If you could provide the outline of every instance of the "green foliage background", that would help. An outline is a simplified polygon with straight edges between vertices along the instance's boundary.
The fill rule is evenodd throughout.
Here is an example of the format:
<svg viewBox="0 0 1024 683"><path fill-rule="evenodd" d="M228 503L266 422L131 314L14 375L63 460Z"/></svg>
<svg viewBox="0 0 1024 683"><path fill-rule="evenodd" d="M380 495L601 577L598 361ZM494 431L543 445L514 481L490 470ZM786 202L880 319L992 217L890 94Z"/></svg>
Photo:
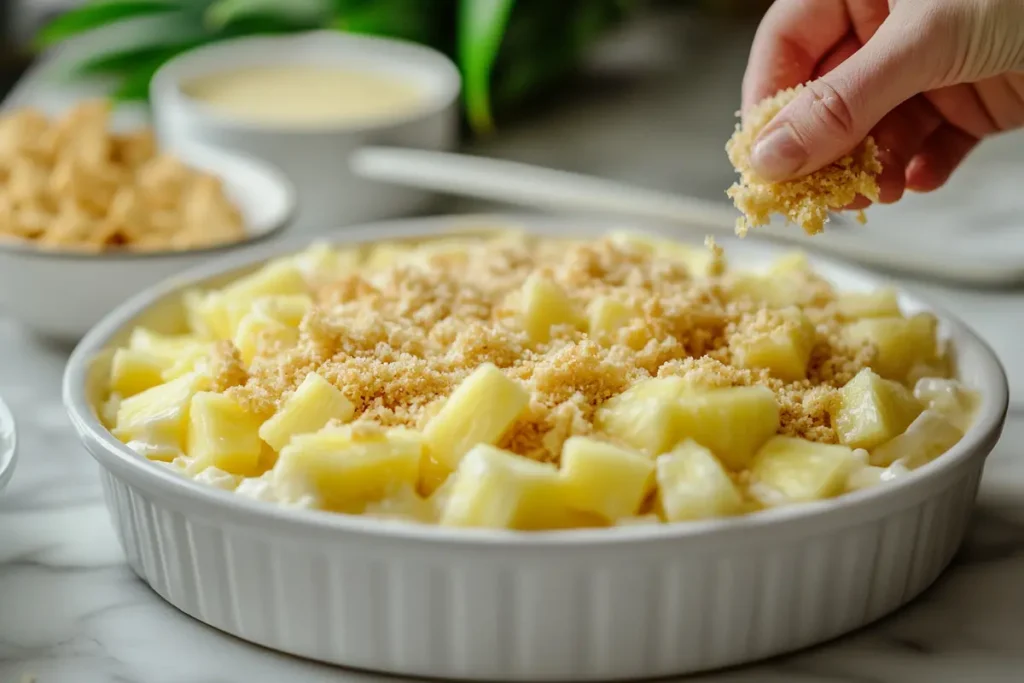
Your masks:
<svg viewBox="0 0 1024 683"><path fill-rule="evenodd" d="M146 17L157 19L172 28L163 38L90 56L75 66L75 74L113 76L120 83L114 95L117 100L146 100L150 81L157 68L177 54L208 43L246 35L284 33L325 28L411 40L435 47L453 57L463 73L465 114L474 131L487 132L493 127L493 110L514 106L551 86L573 69L589 46L605 32L648 3L643 0L89 0L80 7L62 15L43 28L36 39L40 47L47 47L115 23Z"/></svg>

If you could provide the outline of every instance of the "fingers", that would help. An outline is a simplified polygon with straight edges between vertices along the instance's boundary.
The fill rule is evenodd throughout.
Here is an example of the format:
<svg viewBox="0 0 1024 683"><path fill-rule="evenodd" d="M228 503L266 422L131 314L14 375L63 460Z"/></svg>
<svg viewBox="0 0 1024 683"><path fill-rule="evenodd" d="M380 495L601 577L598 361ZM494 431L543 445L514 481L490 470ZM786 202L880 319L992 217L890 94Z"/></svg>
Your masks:
<svg viewBox="0 0 1024 683"><path fill-rule="evenodd" d="M880 161L883 169L878 179L881 203L892 203L901 198L904 192L907 166L918 153L929 136L939 128L942 122L939 115L924 97L918 96L905 102L884 117L871 133L878 145Z"/></svg>
<svg viewBox="0 0 1024 683"><path fill-rule="evenodd" d="M911 161L906 170L906 188L919 192L932 191L944 185L954 171L978 143L979 139L950 124L944 124L925 140L921 150Z"/></svg>
<svg viewBox="0 0 1024 683"><path fill-rule="evenodd" d="M998 131L998 127L986 109L977 91L969 84L959 84L936 89L926 93L927 98L944 117L947 121L974 137L981 138L994 133Z"/></svg>
<svg viewBox="0 0 1024 683"><path fill-rule="evenodd" d="M1008 74L1004 76L986 79L978 82L974 86L985 109L998 129L1004 131L1024 127L1024 75L1018 74Z"/></svg>
<svg viewBox="0 0 1024 683"><path fill-rule="evenodd" d="M744 111L764 99L778 92L805 82L811 78L816 67L824 56L844 37L851 28L845 0L777 0L768 10L759 27L752 46L742 89Z"/></svg>
<svg viewBox="0 0 1024 683"><path fill-rule="evenodd" d="M861 49L812 84L784 109L762 132L752 152L752 164L759 175L770 180L782 180L807 174L835 160L860 143L882 118L900 104L922 90L933 78L928 69L928 47L919 33L905 31L908 19L893 14Z"/></svg>

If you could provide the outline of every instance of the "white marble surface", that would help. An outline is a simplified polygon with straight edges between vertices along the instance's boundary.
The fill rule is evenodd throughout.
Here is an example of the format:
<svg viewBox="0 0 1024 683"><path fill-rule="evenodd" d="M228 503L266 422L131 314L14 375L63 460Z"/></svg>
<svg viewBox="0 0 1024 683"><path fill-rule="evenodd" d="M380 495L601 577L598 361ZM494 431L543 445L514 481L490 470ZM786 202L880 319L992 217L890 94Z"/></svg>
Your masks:
<svg viewBox="0 0 1024 683"><path fill-rule="evenodd" d="M73 438L60 404L60 377L67 350L41 344L0 315L0 392L12 407L20 428L21 461L9 488L0 497L0 683L35 679L41 683L224 683L296 681L382 681L390 679L324 667L253 647L196 623L160 600L128 570L102 504L96 466ZM978 512L963 553L944 577L912 606L866 630L812 650L751 667L690 679L702 681L757 683L903 683L912 681L1001 683L1021 680L1024 664L1024 490L1024 410L1013 409L1004 438L991 458L981 489ZM627 57L648 59L666 51L684 63L699 53L701 69L685 74L669 72L657 79L606 81L579 101L512 130L483 149L502 156L598 173L663 188L716 197L731 178L720 147L730 128L736 81L747 36L743 31L693 46L687 54L672 41L650 41ZM1013 395L1024 391L1024 292L970 291L933 283L905 282L960 314L992 344L1008 368ZM972 163L984 164L990 157L1024 156L1007 144L987 149ZM45 95L37 82L22 90L22 97Z"/></svg>

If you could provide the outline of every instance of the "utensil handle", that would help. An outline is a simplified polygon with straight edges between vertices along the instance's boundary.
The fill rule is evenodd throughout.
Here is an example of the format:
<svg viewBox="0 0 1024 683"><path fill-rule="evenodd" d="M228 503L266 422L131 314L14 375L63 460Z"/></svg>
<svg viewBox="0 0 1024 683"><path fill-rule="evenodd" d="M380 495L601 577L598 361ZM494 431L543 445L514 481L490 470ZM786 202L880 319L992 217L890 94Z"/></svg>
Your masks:
<svg viewBox="0 0 1024 683"><path fill-rule="evenodd" d="M633 218L672 222L708 231L733 232L737 213L726 204L643 189L599 178L497 159L434 151L383 147L367 147L356 151L349 161L354 172L368 179L427 190L552 210L598 212Z"/></svg>

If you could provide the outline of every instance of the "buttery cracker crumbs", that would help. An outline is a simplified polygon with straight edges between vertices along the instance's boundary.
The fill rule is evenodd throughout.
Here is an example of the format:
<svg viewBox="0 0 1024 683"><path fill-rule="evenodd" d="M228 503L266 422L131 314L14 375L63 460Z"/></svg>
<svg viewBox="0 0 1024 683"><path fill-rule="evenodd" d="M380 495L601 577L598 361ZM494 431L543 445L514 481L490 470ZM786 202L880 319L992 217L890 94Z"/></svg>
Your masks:
<svg viewBox="0 0 1024 683"><path fill-rule="evenodd" d="M782 418L780 432L823 442L835 442L828 411L838 389L870 360L864 348L844 345L830 287L810 272L789 274L815 295L802 309L814 323L814 343L807 379L786 383L760 371L732 367L732 347L740 340L782 320L778 311L769 310L735 288L716 244L708 244L721 264L714 275L694 279L679 262L613 239L573 242L521 237L463 242L455 251L425 249L421 258L405 258L384 268L359 270L317 289L316 304L301 323L297 347L259 352L249 367L246 379L229 391L255 412L269 416L312 370L339 388L354 405L357 424L422 428L456 386L482 363L490 362L530 391L531 401L498 445L536 460L557 461L564 441L573 435L595 434L594 417L599 406L641 379L678 375L709 387L766 384L778 395ZM610 297L637 312L633 320L612 334L593 339L572 325L553 326L550 342L536 343L523 331L516 305L522 284L534 273L544 274L563 289L581 312L598 296ZM232 368L231 354L220 353L222 366ZM242 376L230 370L233 381Z"/></svg>
<svg viewBox="0 0 1024 683"><path fill-rule="evenodd" d="M837 210L849 205L859 194L877 202L879 190L876 176L883 170L877 158L877 145L871 136L849 154L829 165L804 177L782 182L767 182L756 176L750 165L750 156L753 144L759 134L783 107L794 99L805 86L801 85L781 92L753 106L726 145L727 155L741 178L726 191L742 214L736 224L736 233L743 237L750 228L766 225L772 213L779 213L812 235L822 231L830 210ZM857 218L861 223L865 220L863 212L859 212Z"/></svg>

